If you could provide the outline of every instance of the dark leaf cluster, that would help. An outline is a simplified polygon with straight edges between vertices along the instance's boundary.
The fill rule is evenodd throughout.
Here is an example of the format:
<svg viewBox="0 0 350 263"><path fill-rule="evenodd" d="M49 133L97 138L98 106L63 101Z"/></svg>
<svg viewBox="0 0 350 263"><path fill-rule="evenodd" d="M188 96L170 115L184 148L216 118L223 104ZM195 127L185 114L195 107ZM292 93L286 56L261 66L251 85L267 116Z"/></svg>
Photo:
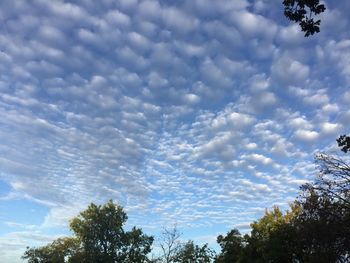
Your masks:
<svg viewBox="0 0 350 263"><path fill-rule="evenodd" d="M341 147L341 150L346 153L350 150L350 136L345 135L341 135L337 140L338 146Z"/></svg>
<svg viewBox="0 0 350 263"><path fill-rule="evenodd" d="M321 21L319 19L315 21L314 17L320 14L326 10L325 6L322 3L321 5L319 0L283 0L284 9L284 13L287 18L292 21L299 23L302 31L305 32L305 38L316 33L320 32L320 25Z"/></svg>

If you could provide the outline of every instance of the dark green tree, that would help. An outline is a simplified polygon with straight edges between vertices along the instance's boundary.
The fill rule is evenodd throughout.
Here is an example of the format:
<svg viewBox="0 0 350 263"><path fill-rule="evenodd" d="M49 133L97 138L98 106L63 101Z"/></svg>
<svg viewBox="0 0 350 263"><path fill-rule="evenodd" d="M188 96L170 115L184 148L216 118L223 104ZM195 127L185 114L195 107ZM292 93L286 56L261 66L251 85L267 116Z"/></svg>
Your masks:
<svg viewBox="0 0 350 263"><path fill-rule="evenodd" d="M299 249L299 253L300 259L304 262L348 262L349 248L349 210L346 211L339 202L325 195L320 195L318 192L311 188L305 188L302 195L297 202L298 202L301 208L300 213L293 221L293 229Z"/></svg>
<svg viewBox="0 0 350 263"><path fill-rule="evenodd" d="M243 247L243 239L240 233L237 229L233 229L227 233L226 236L219 235L217 238L217 242L220 246L221 248L221 252L217 257L215 261L217 263L221 263L238 262L239 259L242 253Z"/></svg>
<svg viewBox="0 0 350 263"><path fill-rule="evenodd" d="M195 245L193 241L190 240L185 244L182 247L178 252L175 257L174 260L175 263L210 263L215 258L215 254L213 250L208 247L208 243L202 246Z"/></svg>
<svg viewBox="0 0 350 263"><path fill-rule="evenodd" d="M299 23L302 31L305 32L305 37L312 35L320 31L320 25L321 21L313 19L327 9L325 7L322 3L321 5L319 0L283 0L284 9L284 13L287 18L292 21Z"/></svg>
<svg viewBox="0 0 350 263"><path fill-rule="evenodd" d="M313 240L312 244L313 250L307 254L322 255L322 251L327 252L323 257L324 260L328 256L335 262L348 262L350 253L350 167L347 161L336 156L332 156L327 154L321 153L316 156L316 162L320 172L314 182L302 186L303 194L301 197L300 205L302 206L302 212L298 219L299 226L303 229L301 232L306 233L305 240L309 242Z"/></svg>

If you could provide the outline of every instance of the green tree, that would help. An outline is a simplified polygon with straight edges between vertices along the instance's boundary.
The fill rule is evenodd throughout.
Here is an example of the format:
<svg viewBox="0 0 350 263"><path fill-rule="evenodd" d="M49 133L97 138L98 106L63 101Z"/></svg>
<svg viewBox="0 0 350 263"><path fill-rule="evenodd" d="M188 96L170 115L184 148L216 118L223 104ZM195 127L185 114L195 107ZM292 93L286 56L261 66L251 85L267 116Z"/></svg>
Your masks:
<svg viewBox="0 0 350 263"><path fill-rule="evenodd" d="M251 228L252 228L250 236L246 237L247 244L245 249L250 253L252 262L293 262L293 261L298 253L296 237L294 230L294 226L293 222L300 212L300 207L296 204L291 204L291 210L283 214L279 207L275 206L272 210L266 210L264 216L251 224Z"/></svg>
<svg viewBox="0 0 350 263"><path fill-rule="evenodd" d="M77 260L80 255L80 243L78 239L74 238L64 237L66 238L60 238L45 246L37 248L31 248L27 247L27 249L21 259L27 259L29 263L62 263L66 262L65 259L69 258L68 262L78 262Z"/></svg>
<svg viewBox="0 0 350 263"><path fill-rule="evenodd" d="M221 248L221 252L217 257L215 261L217 263L225 263L238 262L241 256L243 248L243 238L240 233L237 229L232 229L232 230L228 232L226 236L219 235L217 238L217 242L220 246Z"/></svg>
<svg viewBox="0 0 350 263"><path fill-rule="evenodd" d="M302 199L299 203L301 208L300 213L294 220L293 225L294 230L299 247L299 254L304 262L348 262L347 256L350 252L349 247L349 211L347 212L339 206L338 201L335 201L326 196L319 195L317 192L312 189L304 189Z"/></svg>
<svg viewBox="0 0 350 263"><path fill-rule="evenodd" d="M123 227L127 219L127 215L120 206L116 205L111 200L103 206L92 204L71 221L70 226L76 237L72 238L59 239L48 245L40 248L28 248L22 259L28 259L30 263L59 263L63 262L108 263L142 263L148 261L147 255L151 250L151 246L153 242L153 237L143 234L142 230L135 227L130 231L125 231Z"/></svg>
<svg viewBox="0 0 350 263"><path fill-rule="evenodd" d="M176 263L210 263L215 258L215 254L213 250L208 247L208 243L202 246L195 245L193 241L189 240L186 244L185 243L175 256L174 261Z"/></svg>
<svg viewBox="0 0 350 263"><path fill-rule="evenodd" d="M331 260L342 262L348 262L350 253L350 167L348 163L341 158L322 153L316 156L316 162L320 171L315 181L311 183L302 186L303 191L299 201L302 208L302 212L298 218L298 224L302 230L300 232L304 233L305 243L312 241L312 245L306 246L313 248L307 253L310 255L323 255L323 259L330 257Z"/></svg>
<svg viewBox="0 0 350 263"><path fill-rule="evenodd" d="M314 20L314 16L316 16L320 14L326 10L325 6L322 3L321 5L319 0L283 0L284 9L284 13L287 18L292 21L299 23L302 31L305 32L305 37L312 35L320 31L320 26L321 20Z"/></svg>

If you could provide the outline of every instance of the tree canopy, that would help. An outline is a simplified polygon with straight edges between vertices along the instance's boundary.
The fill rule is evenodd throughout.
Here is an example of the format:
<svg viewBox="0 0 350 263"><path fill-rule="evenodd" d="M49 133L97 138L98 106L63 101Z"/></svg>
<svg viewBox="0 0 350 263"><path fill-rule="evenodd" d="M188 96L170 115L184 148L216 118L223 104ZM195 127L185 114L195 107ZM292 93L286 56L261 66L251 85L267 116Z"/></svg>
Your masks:
<svg viewBox="0 0 350 263"><path fill-rule="evenodd" d="M215 258L215 254L213 250L208 247L208 244L203 244L205 245L201 246L194 244L194 242L190 240L187 243L183 245L174 258L174 263L210 263Z"/></svg>

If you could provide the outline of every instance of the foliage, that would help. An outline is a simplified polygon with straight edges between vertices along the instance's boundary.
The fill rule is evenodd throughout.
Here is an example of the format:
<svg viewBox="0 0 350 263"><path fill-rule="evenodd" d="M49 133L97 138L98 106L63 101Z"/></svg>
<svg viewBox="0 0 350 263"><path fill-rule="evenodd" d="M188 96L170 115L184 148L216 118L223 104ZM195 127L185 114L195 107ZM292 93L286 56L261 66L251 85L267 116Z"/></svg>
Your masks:
<svg viewBox="0 0 350 263"><path fill-rule="evenodd" d="M297 240L301 247L300 254L304 262L343 262L349 253L349 210L344 210L338 200L334 200L312 188L309 187L304 189L302 199L299 203L301 207L301 212L295 221L295 228L294 230L297 234Z"/></svg>
<svg viewBox="0 0 350 263"><path fill-rule="evenodd" d="M324 250L323 258L330 257L329 262L347 262L350 258L346 258L350 255L350 166L346 161L338 157L321 153L316 156L316 162L320 171L317 178L313 183L307 184L302 187L304 195L304 200L301 204L303 209L300 218L304 227L304 233L307 233L307 239L313 238L313 248L319 248L318 252L310 251L309 254L321 254ZM313 229L316 231L311 231Z"/></svg>
<svg viewBox="0 0 350 263"><path fill-rule="evenodd" d="M67 238L60 238L45 246L38 248L29 248L28 246L26 251L22 257L22 259L27 259L29 263L61 263L65 262L66 257L67 258L71 259L67 262L77 262L76 260L80 255L79 247L80 247L78 239L66 237Z"/></svg>
<svg viewBox="0 0 350 263"><path fill-rule="evenodd" d="M221 248L221 252L216 259L216 263L235 262L237 262L239 258L243 248L243 239L240 233L237 229L232 229L232 230L228 232L226 236L219 235L217 238L217 241Z"/></svg>
<svg viewBox="0 0 350 263"><path fill-rule="evenodd" d="M350 150L350 136L345 135L341 135L337 140L338 146L341 147L341 150L346 153Z"/></svg>
<svg viewBox="0 0 350 263"><path fill-rule="evenodd" d="M59 263L63 262L110 263L114 262L123 263L140 263L147 262L147 255L151 250L151 246L154 238L143 234L142 230L134 227L131 231L126 231L122 228L127 219L127 215L120 206L115 205L111 200L107 204L100 206L92 204L78 216L72 220L70 226L76 236L72 238L59 239L48 245L40 248L28 248L22 259L28 259L30 263Z"/></svg>
<svg viewBox="0 0 350 263"><path fill-rule="evenodd" d="M283 214L279 207L275 206L272 210L266 210L264 216L251 224L251 228L252 228L250 236L246 236L246 244L245 251L246 249L245 258L243 262L292 262L296 245L295 237L295 233L293 230L293 220L297 217L300 212L300 207L296 204L291 204L291 210Z"/></svg>
<svg viewBox="0 0 350 263"><path fill-rule="evenodd" d="M72 220L70 226L78 238L81 240L85 258L89 259L90 262L145 262L147 253L148 254L154 238L143 235L141 230L134 227L130 232L125 232L123 226L127 219L127 216L120 206L115 206L110 200L106 205L102 206L91 205L77 217Z"/></svg>
<svg viewBox="0 0 350 263"><path fill-rule="evenodd" d="M176 255L174 259L174 263L210 263L214 259L215 255L214 251L208 247L208 244L206 244L201 247L195 244L194 243L194 242L190 240L185 244L181 248Z"/></svg>
<svg viewBox="0 0 350 263"><path fill-rule="evenodd" d="M327 9L325 7L322 3L321 5L319 0L283 0L284 9L284 13L287 18L292 21L299 23L302 31L305 32L305 37L312 35L320 31L320 26L321 20L314 20L314 15L319 15Z"/></svg>

